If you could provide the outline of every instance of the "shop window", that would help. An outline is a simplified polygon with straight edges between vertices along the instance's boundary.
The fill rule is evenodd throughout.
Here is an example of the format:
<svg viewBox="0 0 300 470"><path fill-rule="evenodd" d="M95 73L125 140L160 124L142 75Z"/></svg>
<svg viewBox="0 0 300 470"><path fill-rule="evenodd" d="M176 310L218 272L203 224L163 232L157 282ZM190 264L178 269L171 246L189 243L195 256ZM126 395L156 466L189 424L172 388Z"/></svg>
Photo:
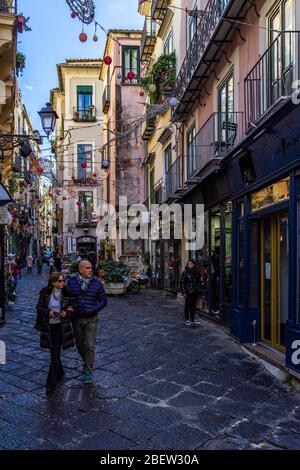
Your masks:
<svg viewBox="0 0 300 470"><path fill-rule="evenodd" d="M250 266L249 279L249 308L258 308L259 304L259 290L260 268L259 264L260 262L259 252L260 254L259 243L260 239L259 234L259 221L251 221L250 230L250 253L249 262Z"/></svg>
<svg viewBox="0 0 300 470"><path fill-rule="evenodd" d="M225 261L224 266L225 264L224 283L224 303L229 304L232 302L232 203L228 202L225 207L225 254Z"/></svg>
<svg viewBox="0 0 300 470"><path fill-rule="evenodd" d="M221 240L220 236L221 224L221 215L220 208L219 208L211 212L211 290L212 294L211 301L211 308L213 314L218 315L220 306L220 283L221 255L220 251L221 247Z"/></svg>
<svg viewBox="0 0 300 470"><path fill-rule="evenodd" d="M281 180L251 195L251 203L252 211L254 212L269 206L285 201L289 199L290 179L286 178Z"/></svg>
<svg viewBox="0 0 300 470"><path fill-rule="evenodd" d="M243 218L239 218L238 229L238 263L239 261L238 270L238 302L241 306L243 303L243 285L244 263L244 242L243 229L244 227L243 222ZM240 212L242 210L241 206L240 208Z"/></svg>

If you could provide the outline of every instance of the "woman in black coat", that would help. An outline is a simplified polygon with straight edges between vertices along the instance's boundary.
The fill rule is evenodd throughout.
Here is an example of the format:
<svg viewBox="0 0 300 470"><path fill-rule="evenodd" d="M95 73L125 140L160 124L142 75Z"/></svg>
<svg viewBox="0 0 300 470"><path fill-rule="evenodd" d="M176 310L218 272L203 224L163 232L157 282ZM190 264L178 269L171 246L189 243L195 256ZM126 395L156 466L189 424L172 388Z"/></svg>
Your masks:
<svg viewBox="0 0 300 470"><path fill-rule="evenodd" d="M64 349L74 346L74 338L70 318L73 312L74 297L66 287L63 275L57 272L50 275L48 286L41 290L37 306L37 316L35 328L41 332L40 343L42 348L50 349L51 355L51 360L46 385L46 394L49 395L54 391L58 382L64 374L60 356L62 347Z"/></svg>
<svg viewBox="0 0 300 470"><path fill-rule="evenodd" d="M184 271L181 276L180 283L181 290L183 295L185 299L185 314L186 324L189 326L195 323L199 323L199 321L195 319L196 302L199 295L200 289L200 277L194 260L189 260Z"/></svg>

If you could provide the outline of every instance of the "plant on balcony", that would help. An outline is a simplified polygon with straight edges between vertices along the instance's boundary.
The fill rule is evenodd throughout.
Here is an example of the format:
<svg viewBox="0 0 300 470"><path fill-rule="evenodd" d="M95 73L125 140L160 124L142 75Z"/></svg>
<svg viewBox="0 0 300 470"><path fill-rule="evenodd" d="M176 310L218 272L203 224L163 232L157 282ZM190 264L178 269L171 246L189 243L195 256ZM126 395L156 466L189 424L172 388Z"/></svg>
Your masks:
<svg viewBox="0 0 300 470"><path fill-rule="evenodd" d="M8 181L8 188L11 195L14 196L14 194L18 191L19 187L19 183L18 182L20 176L18 171L13 171Z"/></svg>
<svg viewBox="0 0 300 470"><path fill-rule="evenodd" d="M150 96L151 103L157 103L163 94L165 92L173 89L175 84L176 78L176 56L174 52L170 54L164 54L159 57L157 61L149 72L145 77L141 79L141 85L147 92ZM151 93L151 89L150 85L155 85L156 90Z"/></svg>
<svg viewBox="0 0 300 470"><path fill-rule="evenodd" d="M26 62L26 57L24 53L18 51L16 55L16 64L17 76L22 75L25 68Z"/></svg>

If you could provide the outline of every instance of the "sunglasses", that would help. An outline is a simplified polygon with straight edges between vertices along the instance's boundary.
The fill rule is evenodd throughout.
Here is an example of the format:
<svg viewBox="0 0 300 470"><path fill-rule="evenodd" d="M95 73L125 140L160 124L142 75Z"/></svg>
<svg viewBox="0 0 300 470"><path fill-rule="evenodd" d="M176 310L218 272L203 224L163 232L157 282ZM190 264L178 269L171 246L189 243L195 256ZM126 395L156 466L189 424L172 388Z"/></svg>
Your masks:
<svg viewBox="0 0 300 470"><path fill-rule="evenodd" d="M56 282L63 283L61 282L65 282L64 279L58 279Z"/></svg>

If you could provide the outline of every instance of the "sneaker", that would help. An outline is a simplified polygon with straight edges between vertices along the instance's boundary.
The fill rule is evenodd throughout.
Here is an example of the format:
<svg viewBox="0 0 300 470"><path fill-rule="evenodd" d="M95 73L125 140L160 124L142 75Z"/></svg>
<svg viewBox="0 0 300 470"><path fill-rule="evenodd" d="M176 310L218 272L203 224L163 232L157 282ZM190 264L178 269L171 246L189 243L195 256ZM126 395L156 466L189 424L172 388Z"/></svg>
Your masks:
<svg viewBox="0 0 300 470"><path fill-rule="evenodd" d="M191 326L192 322L189 320L187 320L186 323L187 326Z"/></svg>
<svg viewBox="0 0 300 470"><path fill-rule="evenodd" d="M197 325L201 324L201 320L197 319L195 319L193 323Z"/></svg>
<svg viewBox="0 0 300 470"><path fill-rule="evenodd" d="M91 384L93 383L92 374L90 373L85 373L83 377L83 380L84 384Z"/></svg>

